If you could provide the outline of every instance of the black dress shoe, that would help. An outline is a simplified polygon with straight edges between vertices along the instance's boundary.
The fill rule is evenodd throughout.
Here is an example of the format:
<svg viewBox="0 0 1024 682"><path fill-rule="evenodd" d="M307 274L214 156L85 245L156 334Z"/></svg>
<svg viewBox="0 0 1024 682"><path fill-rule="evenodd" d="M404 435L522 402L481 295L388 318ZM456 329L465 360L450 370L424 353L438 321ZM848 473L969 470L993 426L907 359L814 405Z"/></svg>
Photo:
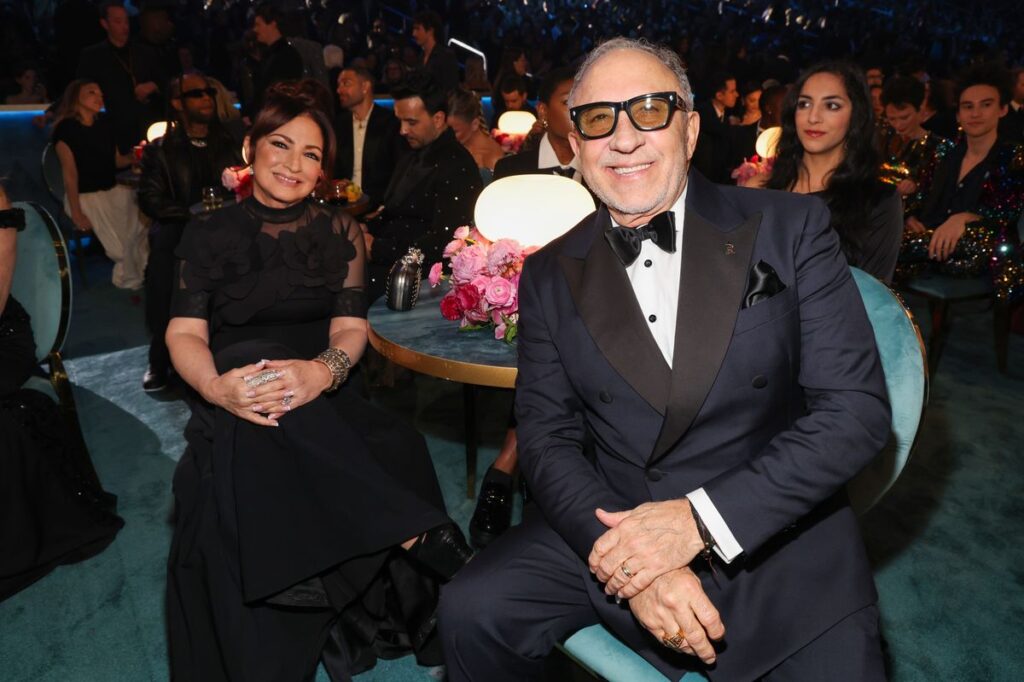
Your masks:
<svg viewBox="0 0 1024 682"><path fill-rule="evenodd" d="M511 484L511 478L505 475L509 480L507 484L493 478L490 471L483 483L478 502L469 526L471 542L479 549L484 548L509 528L511 520L513 490Z"/></svg>
<svg viewBox="0 0 1024 682"><path fill-rule="evenodd" d="M162 370L154 369L151 365L144 374L143 383L143 390L146 392L155 392L165 389L167 385L169 372L165 369Z"/></svg>
<svg viewBox="0 0 1024 682"><path fill-rule="evenodd" d="M446 581L451 580L454 576L473 556L473 551L466 541L464 535L457 525L450 522L426 532L408 551L409 557L432 571Z"/></svg>

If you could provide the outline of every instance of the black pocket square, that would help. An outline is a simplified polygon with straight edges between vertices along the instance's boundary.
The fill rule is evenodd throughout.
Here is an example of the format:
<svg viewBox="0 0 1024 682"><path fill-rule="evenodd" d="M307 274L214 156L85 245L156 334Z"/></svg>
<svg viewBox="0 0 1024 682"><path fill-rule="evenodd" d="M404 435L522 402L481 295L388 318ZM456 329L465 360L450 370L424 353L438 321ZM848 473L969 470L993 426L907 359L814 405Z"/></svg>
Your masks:
<svg viewBox="0 0 1024 682"><path fill-rule="evenodd" d="M774 268L761 259L750 271L747 290L744 301L744 308L749 308L785 290L786 286L780 279Z"/></svg>

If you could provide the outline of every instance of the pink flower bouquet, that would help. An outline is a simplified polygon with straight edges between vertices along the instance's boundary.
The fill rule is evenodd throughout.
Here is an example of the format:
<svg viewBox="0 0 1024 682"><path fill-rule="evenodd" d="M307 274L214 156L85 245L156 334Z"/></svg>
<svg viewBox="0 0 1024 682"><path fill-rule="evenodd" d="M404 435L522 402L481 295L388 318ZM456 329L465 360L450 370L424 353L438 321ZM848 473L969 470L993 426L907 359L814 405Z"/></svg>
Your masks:
<svg viewBox="0 0 1024 682"><path fill-rule="evenodd" d="M428 281L433 288L445 281L449 282L450 290L442 299L440 305L442 315L447 319L460 322L460 331L466 331L493 328L496 339L511 343L517 335L518 316L518 286L524 259L533 250L525 248L513 239L502 239L492 243L485 238L474 228L464 226L457 229L444 251L443 258L448 261L450 272L446 274L444 264L440 262L434 264L429 271Z"/></svg>
<svg viewBox="0 0 1024 682"><path fill-rule="evenodd" d="M742 186L749 186L753 185L757 186L764 183L757 182L751 183L756 178L759 180L766 180L771 173L775 158L773 157L762 158L755 154L750 158L745 160L742 164L732 171L731 177L737 181L737 185Z"/></svg>
<svg viewBox="0 0 1024 682"><path fill-rule="evenodd" d="M225 188L234 192L237 200L241 201L251 195L252 191L252 171L251 166L233 166L225 168L222 173L221 180L222 184Z"/></svg>
<svg viewBox="0 0 1024 682"><path fill-rule="evenodd" d="M506 154L515 154L519 152L527 136L524 134L508 133L500 131L496 128L490 130L492 139L499 143Z"/></svg>

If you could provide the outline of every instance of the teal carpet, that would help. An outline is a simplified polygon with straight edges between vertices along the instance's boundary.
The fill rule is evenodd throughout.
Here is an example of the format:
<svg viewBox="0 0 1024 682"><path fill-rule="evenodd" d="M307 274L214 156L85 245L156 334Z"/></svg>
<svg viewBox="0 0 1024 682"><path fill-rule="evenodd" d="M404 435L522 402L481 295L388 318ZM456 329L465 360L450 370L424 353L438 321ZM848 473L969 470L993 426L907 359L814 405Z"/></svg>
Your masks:
<svg viewBox="0 0 1024 682"><path fill-rule="evenodd" d="M921 429L918 449L900 482L864 520L865 537L875 565L892 680L1024 680L1024 519L1021 404L1024 397L1024 338L1013 338L1010 362L1015 376L1002 378L995 372L988 312L970 310L958 319L937 377L932 382L931 404ZM163 613L164 564L170 539L170 476L184 446L181 431L188 412L174 395L159 400L141 392L140 381L146 362L138 330L122 331L125 319L141 325L141 310L124 302L127 296L100 285L85 297L91 317L78 316L80 337L69 344L69 368L88 445L105 488L116 494L127 525L106 552L86 562L61 568L0 605L0 679L6 682L129 681L168 679ZM420 377L379 397L385 407L413 419L427 437L452 515L465 527L473 506L464 496L464 454L461 430L461 393L455 385ZM483 425L480 474L497 453L508 408L508 394L483 391L478 413L488 417ZM436 679L439 671L418 667L411 658L381 663L359 680L399 682ZM121 325L107 327L112 305L121 309ZM99 348L120 350L92 355Z"/></svg>

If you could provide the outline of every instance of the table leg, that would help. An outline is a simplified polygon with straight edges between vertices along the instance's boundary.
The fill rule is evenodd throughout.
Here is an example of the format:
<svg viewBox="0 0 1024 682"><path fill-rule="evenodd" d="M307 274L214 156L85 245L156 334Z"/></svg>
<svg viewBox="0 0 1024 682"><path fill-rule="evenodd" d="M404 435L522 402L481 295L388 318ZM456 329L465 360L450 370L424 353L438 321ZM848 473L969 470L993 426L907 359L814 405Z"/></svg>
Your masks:
<svg viewBox="0 0 1024 682"><path fill-rule="evenodd" d="M475 499L475 485L477 462L477 438L476 411L475 407L478 392L476 386L471 384L463 384L464 412L464 433L466 452L466 473L467 499Z"/></svg>

